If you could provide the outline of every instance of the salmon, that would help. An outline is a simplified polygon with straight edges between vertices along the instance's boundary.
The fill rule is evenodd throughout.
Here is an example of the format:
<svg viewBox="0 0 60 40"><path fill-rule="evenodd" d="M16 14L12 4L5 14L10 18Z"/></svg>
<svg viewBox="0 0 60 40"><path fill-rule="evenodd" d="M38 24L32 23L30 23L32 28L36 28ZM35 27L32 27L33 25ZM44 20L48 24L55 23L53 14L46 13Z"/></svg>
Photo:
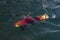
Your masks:
<svg viewBox="0 0 60 40"><path fill-rule="evenodd" d="M41 21L48 19L50 17L46 14L43 15L38 17L33 18L30 16L29 16L25 19L17 21L15 24L16 28L17 27L23 26L28 24L33 23L36 21L34 20L38 21L42 20Z"/></svg>

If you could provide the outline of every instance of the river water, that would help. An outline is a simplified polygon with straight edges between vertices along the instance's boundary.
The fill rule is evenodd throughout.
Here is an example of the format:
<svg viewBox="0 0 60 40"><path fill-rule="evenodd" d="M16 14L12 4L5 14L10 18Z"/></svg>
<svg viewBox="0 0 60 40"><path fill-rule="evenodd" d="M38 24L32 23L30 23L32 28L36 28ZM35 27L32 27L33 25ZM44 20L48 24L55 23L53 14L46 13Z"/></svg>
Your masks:
<svg viewBox="0 0 60 40"><path fill-rule="evenodd" d="M60 40L60 0L1 0L0 3L0 40ZM35 16L44 14L45 11L49 16L51 18L45 21L38 21L40 22L33 24L35 25L30 25L24 26L27 28L23 31L20 31L20 28L15 28L13 27L13 23L17 21L18 20L23 19L23 16L28 14L30 12L33 17L35 17Z"/></svg>

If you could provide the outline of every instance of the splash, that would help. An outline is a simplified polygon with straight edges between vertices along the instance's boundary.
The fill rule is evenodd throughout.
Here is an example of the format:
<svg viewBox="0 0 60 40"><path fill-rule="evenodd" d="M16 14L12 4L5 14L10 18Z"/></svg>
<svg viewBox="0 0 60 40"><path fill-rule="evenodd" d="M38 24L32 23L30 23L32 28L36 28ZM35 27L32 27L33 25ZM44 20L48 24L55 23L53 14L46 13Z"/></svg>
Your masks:
<svg viewBox="0 0 60 40"><path fill-rule="evenodd" d="M54 14L53 13L51 18L56 18L56 15Z"/></svg>

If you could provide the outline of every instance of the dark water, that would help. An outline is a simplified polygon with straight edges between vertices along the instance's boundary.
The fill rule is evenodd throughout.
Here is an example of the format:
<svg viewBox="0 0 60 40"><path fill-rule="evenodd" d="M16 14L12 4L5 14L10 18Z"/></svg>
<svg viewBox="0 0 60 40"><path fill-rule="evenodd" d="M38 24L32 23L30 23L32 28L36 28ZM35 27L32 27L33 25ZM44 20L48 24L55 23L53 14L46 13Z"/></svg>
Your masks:
<svg viewBox="0 0 60 40"><path fill-rule="evenodd" d="M60 7L59 6L60 6L60 3L59 0L45 0L45 1L43 0L43 2L42 2L42 0L0 0L0 40L60 40L60 11L59 10L60 10ZM24 26L26 27L26 30L23 31L20 31L20 29L19 28L15 28L11 25L18 20L24 18L22 17L23 15L27 15L28 14L28 12L31 12L32 16L37 16L37 15L40 15L44 13L43 7L42 6L44 5L44 6L46 6L46 9L45 9L46 12L51 18L47 20L45 22L39 22L33 25ZM56 17L53 17L55 15ZM42 4L42 3L44 3Z"/></svg>

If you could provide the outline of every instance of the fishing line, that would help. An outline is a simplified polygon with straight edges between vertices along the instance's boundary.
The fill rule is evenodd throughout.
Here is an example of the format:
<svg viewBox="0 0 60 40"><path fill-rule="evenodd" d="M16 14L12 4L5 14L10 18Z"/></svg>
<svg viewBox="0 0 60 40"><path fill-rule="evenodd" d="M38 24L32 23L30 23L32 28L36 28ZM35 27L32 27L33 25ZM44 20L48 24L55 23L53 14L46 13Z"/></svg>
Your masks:
<svg viewBox="0 0 60 40"><path fill-rule="evenodd" d="M50 24L54 26L56 26L60 27L60 24L56 24L48 21L45 21L45 23Z"/></svg>

